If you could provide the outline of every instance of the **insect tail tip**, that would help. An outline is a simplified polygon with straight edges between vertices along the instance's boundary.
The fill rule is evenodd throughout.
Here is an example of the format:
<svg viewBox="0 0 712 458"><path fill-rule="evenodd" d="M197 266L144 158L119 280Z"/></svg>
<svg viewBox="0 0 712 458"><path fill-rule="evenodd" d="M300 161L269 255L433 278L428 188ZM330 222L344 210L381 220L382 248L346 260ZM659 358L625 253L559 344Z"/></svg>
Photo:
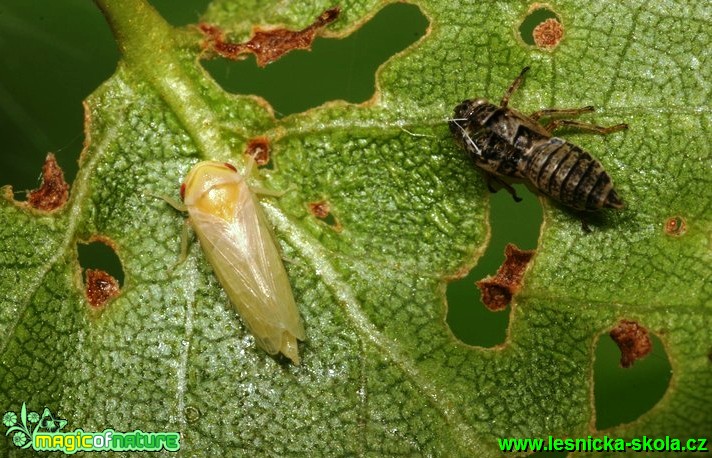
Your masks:
<svg viewBox="0 0 712 458"><path fill-rule="evenodd" d="M285 356L292 361L294 365L300 365L300 359L298 351L297 341L295 337L285 331L284 339L285 338L282 342L282 346L279 351Z"/></svg>

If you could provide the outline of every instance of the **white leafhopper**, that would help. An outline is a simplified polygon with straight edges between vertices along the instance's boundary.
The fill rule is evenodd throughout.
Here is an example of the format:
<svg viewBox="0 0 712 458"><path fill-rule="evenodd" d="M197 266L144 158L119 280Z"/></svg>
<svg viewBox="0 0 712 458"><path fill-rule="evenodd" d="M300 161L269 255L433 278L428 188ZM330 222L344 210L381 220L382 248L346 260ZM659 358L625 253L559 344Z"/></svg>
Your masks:
<svg viewBox="0 0 712 458"><path fill-rule="evenodd" d="M305 340L305 331L296 306L287 274L271 228L253 192L242 175L230 164L211 161L204 161L195 165L187 175L181 189L181 195L192 226L199 240L201 247L226 293L259 346L271 355L282 353L295 364L300 363L297 340Z"/></svg>

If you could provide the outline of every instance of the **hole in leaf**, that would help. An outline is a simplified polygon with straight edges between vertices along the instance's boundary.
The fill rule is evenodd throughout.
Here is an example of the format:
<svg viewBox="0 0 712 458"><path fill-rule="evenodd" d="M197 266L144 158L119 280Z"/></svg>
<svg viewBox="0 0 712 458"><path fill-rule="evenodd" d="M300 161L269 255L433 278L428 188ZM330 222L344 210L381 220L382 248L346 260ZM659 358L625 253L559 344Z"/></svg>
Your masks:
<svg viewBox="0 0 712 458"><path fill-rule="evenodd" d="M272 169L270 151L270 144L268 138L264 137L257 137L250 140L247 145L244 154L253 157L257 165L261 167L265 166L268 169Z"/></svg>
<svg viewBox="0 0 712 458"><path fill-rule="evenodd" d="M326 200L319 200L321 201L312 202L308 203L308 208L311 214L328 225L337 232L342 230L342 226L338 220L331 211L329 202Z"/></svg>
<svg viewBox="0 0 712 458"><path fill-rule="evenodd" d="M680 236L684 234L687 230L686 223L685 219L680 216L675 216L667 219L665 223L665 231L667 235L676 236Z"/></svg>
<svg viewBox="0 0 712 458"><path fill-rule="evenodd" d="M600 336L595 351L594 374L594 394L596 417L596 429L602 430L635 420L654 406L663 396L669 385L672 373L670 364L662 342L654 335L650 335L653 350L646 358L636 361L632 367L624 368L620 365L621 353L618 346L607 333Z"/></svg>
<svg viewBox="0 0 712 458"><path fill-rule="evenodd" d="M522 41L528 45L543 49L550 50L556 47L559 43L563 36L564 29L559 17L554 11L542 5L533 5L529 12L518 28Z"/></svg>
<svg viewBox="0 0 712 458"><path fill-rule="evenodd" d="M80 266L84 269L92 269L102 271L113 278L118 280L119 287L122 287L124 282L124 274L120 260L115 251L111 246L112 242L108 239L96 237L89 243L79 243L77 247Z"/></svg>
<svg viewBox="0 0 712 458"><path fill-rule="evenodd" d="M483 256L465 278L450 283L447 288L448 315L447 320L451 330L456 337L467 344L488 347L493 347L505 341L511 308L508 306L500 312L493 312L487 309L482 301L480 292L475 285L476 281L495 274L504 261L505 245L512 243L524 249L536 249L542 218L542 209L537 197L522 185L515 185L517 192L524 199L517 204L508 193L502 190L490 195L490 213L491 239Z"/></svg>
<svg viewBox="0 0 712 458"><path fill-rule="evenodd" d="M290 53L264 68L258 68L254 56L237 62L220 59L202 62L203 66L225 90L235 93L258 95L268 100L279 117L301 112L329 101L339 99L356 103L366 101L373 95L375 88L375 70L385 61L394 54L406 48L423 36L429 23L417 6L399 3L386 6L373 18L352 34L343 39L318 39L314 41L310 52L296 51Z"/></svg>

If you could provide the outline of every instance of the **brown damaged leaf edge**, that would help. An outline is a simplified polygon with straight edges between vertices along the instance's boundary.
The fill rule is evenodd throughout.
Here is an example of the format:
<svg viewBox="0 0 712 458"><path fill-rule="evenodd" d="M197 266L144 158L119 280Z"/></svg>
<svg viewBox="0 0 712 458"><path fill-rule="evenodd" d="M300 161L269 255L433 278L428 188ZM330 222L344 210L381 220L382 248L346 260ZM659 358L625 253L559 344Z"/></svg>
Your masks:
<svg viewBox="0 0 712 458"><path fill-rule="evenodd" d="M505 261L499 269L494 277L489 277L475 283L480 290L483 304L492 311L498 311L503 309L510 303L512 298L520 289L523 276L527 266L536 251L532 250L521 250L513 244L508 244L505 249Z"/></svg>
<svg viewBox="0 0 712 458"><path fill-rule="evenodd" d="M245 150L245 154L253 158L258 166L263 166L269 163L270 159L270 144L268 138L264 137L256 137L249 141Z"/></svg>
<svg viewBox="0 0 712 458"><path fill-rule="evenodd" d="M65 182L62 169L59 166L53 154L49 153L42 168L42 180L39 188L28 193L27 201L30 206L36 209L44 211L53 211L59 209L67 202L69 194L69 185Z"/></svg>
<svg viewBox="0 0 712 458"><path fill-rule="evenodd" d="M199 28L206 38L202 48L208 51L212 51L223 57L234 60L243 59L248 52L255 54L258 66L263 67L275 61L288 52L297 49L309 49L319 30L336 20L341 12L337 6L323 12L310 26L298 31L294 31L282 28L278 28L270 30L255 28L251 39L244 43L227 43L222 30L216 26L208 24L200 24Z"/></svg>
<svg viewBox="0 0 712 458"><path fill-rule="evenodd" d="M610 336L618 346L621 352L620 366L626 368L632 366L635 361L648 355L652 349L652 344L647 329L641 326L636 322L628 320L621 320L615 328L610 331Z"/></svg>
<svg viewBox="0 0 712 458"><path fill-rule="evenodd" d="M103 270L95 269L87 269L85 273L85 289L86 296L90 304L94 308L101 308L111 299L119 295L120 290L118 282L115 278Z"/></svg>

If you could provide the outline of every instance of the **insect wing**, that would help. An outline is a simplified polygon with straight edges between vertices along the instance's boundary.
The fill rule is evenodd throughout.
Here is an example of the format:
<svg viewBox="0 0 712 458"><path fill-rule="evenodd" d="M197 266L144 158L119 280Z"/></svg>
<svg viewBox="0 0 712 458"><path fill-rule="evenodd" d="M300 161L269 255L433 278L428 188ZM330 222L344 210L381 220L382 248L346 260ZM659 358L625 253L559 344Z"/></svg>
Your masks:
<svg viewBox="0 0 712 458"><path fill-rule="evenodd" d="M259 345L270 354L281 352L297 363L296 339L304 340L305 334L281 257L268 223L259 204L246 184L241 180L239 196L240 202L235 207L234 215L226 220L193 207L189 209L190 218L205 254L227 294Z"/></svg>

